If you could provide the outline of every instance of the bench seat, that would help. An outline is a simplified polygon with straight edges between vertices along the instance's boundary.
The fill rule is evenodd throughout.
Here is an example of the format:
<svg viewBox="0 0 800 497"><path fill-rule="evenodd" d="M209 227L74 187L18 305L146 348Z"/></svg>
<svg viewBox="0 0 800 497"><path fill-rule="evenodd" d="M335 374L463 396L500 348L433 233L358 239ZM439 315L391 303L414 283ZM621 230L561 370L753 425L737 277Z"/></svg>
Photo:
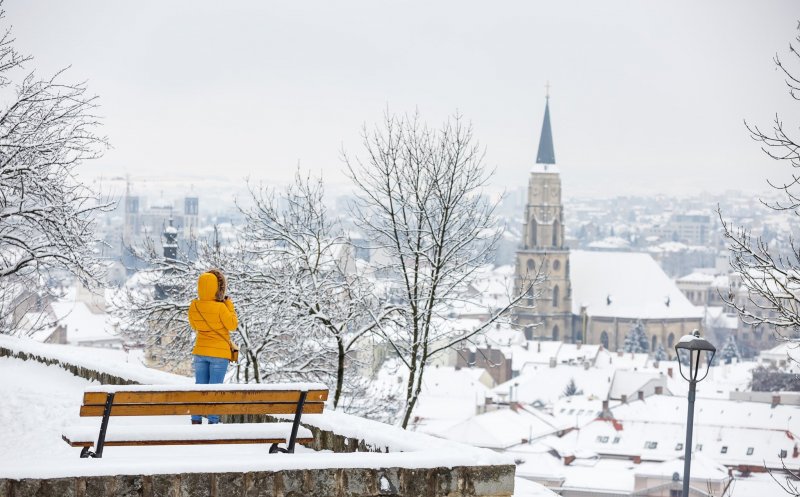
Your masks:
<svg viewBox="0 0 800 497"><path fill-rule="evenodd" d="M221 444L288 443L293 423L287 422L267 423L196 425L126 425L109 427L105 439L105 445L110 446L178 445ZM97 427L93 426L76 425L64 427L61 437L72 447L91 447L97 443ZM301 443L313 443L312 433L307 428L299 427L296 442Z"/></svg>

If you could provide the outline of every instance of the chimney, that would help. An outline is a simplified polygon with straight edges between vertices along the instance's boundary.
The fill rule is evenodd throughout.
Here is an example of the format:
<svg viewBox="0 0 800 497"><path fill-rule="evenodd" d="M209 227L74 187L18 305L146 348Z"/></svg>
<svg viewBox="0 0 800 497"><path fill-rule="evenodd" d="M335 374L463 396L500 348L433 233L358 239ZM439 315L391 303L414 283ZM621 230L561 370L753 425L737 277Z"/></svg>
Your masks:
<svg viewBox="0 0 800 497"><path fill-rule="evenodd" d="M631 458L634 464L641 464L641 457L640 455L636 455Z"/></svg>
<svg viewBox="0 0 800 497"><path fill-rule="evenodd" d="M576 457L573 455L569 455L564 457L564 465L569 465L574 461Z"/></svg>
<svg viewBox="0 0 800 497"><path fill-rule="evenodd" d="M671 379L673 376L673 368L671 367L669 368L667 368L667 374Z"/></svg>
<svg viewBox="0 0 800 497"><path fill-rule="evenodd" d="M663 395L663 386L656 386L655 389L655 395Z"/></svg>
<svg viewBox="0 0 800 497"><path fill-rule="evenodd" d="M580 340L576 342L576 346L577 350L580 350L582 345L582 340L581 342Z"/></svg>
<svg viewBox="0 0 800 497"><path fill-rule="evenodd" d="M627 395L623 394L622 396L621 394L621 401L623 404L627 403Z"/></svg>
<svg viewBox="0 0 800 497"><path fill-rule="evenodd" d="M609 401L607 400L603 400L602 403L602 409L599 416L600 419L611 419L612 417L611 413L609 409Z"/></svg>
<svg viewBox="0 0 800 497"><path fill-rule="evenodd" d="M638 400L643 401L644 399L644 391L640 390L638 392Z"/></svg>
<svg viewBox="0 0 800 497"><path fill-rule="evenodd" d="M780 395L772 395L771 407L773 407L773 408L780 404Z"/></svg>

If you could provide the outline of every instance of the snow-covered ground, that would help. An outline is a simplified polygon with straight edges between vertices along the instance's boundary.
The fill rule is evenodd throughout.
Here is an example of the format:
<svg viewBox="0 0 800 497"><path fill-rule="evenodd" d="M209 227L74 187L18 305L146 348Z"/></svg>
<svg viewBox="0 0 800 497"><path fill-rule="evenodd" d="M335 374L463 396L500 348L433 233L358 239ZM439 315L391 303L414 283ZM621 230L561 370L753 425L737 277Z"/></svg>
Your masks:
<svg viewBox="0 0 800 497"><path fill-rule="evenodd" d="M106 447L103 459L79 459L79 449L70 447L60 437L66 425L99 426L99 418L79 418L78 412L84 390L93 384L58 367L4 356L0 361L0 397L3 401L0 417L4 437L0 437L0 477L12 478L155 473L249 471L268 471L303 468L350 467L428 467L497 464L509 464L512 458L486 450L475 449L335 412L304 416L304 421L326 428L344 428L345 435L377 440L391 448L390 453L358 453L336 454L299 449L293 457L282 457L268 454L266 445L163 446L153 447ZM134 417L116 417L111 420L112 425L154 424L184 426L190 422L188 416ZM516 495L542 495L534 493L522 493Z"/></svg>

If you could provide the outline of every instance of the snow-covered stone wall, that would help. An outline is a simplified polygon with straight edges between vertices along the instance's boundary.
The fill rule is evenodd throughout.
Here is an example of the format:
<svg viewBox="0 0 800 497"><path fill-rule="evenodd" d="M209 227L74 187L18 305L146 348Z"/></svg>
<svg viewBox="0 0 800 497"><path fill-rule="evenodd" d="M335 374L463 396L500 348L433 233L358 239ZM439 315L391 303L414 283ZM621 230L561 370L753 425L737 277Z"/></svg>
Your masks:
<svg viewBox="0 0 800 497"><path fill-rule="evenodd" d="M227 497L325 497L345 496L376 497L382 496L423 497L447 496L452 497L507 497L513 494L514 467L484 467L424 468L372 468L304 469L269 472L223 473L191 473L164 475L126 475L46 479L0 480L0 497L162 497L193 497L204 496Z"/></svg>

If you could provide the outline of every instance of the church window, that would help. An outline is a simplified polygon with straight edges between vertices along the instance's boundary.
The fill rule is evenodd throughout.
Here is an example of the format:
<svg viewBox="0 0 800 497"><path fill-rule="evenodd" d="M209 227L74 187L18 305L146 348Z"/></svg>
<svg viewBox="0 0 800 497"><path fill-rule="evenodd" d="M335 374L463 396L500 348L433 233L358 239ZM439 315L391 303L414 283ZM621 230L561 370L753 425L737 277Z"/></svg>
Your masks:
<svg viewBox="0 0 800 497"><path fill-rule="evenodd" d="M601 344L603 345L604 349L608 350L609 346L609 337L607 332L606 331L602 331L600 337Z"/></svg>
<svg viewBox="0 0 800 497"><path fill-rule="evenodd" d="M559 234L560 230L559 228L560 224L559 224L558 220L555 220L553 224L552 233L552 246L557 247L561 246L560 245L560 239Z"/></svg>
<svg viewBox="0 0 800 497"><path fill-rule="evenodd" d="M559 327L556 325L555 325L552 330L552 340L555 341L559 340L559 336L560 332Z"/></svg>
<svg viewBox="0 0 800 497"><path fill-rule="evenodd" d="M670 333L668 337L668 349L672 349L674 346L674 342L675 338L674 334Z"/></svg>
<svg viewBox="0 0 800 497"><path fill-rule="evenodd" d="M655 351L657 343L657 339L655 335L653 335L651 341L651 351Z"/></svg>
<svg viewBox="0 0 800 497"><path fill-rule="evenodd" d="M554 271L558 271L560 268L560 261L558 260L556 260L554 261L552 266Z"/></svg>
<svg viewBox="0 0 800 497"><path fill-rule="evenodd" d="M552 301L552 306L556 309L559 305L559 288L557 285L553 288Z"/></svg>
<svg viewBox="0 0 800 497"><path fill-rule="evenodd" d="M530 237L530 247L537 247L537 236L538 226L535 218L532 218L529 225Z"/></svg>
<svg viewBox="0 0 800 497"><path fill-rule="evenodd" d="M535 263L533 259L529 259L527 262L527 268L529 272L530 272L534 271L535 267Z"/></svg>

